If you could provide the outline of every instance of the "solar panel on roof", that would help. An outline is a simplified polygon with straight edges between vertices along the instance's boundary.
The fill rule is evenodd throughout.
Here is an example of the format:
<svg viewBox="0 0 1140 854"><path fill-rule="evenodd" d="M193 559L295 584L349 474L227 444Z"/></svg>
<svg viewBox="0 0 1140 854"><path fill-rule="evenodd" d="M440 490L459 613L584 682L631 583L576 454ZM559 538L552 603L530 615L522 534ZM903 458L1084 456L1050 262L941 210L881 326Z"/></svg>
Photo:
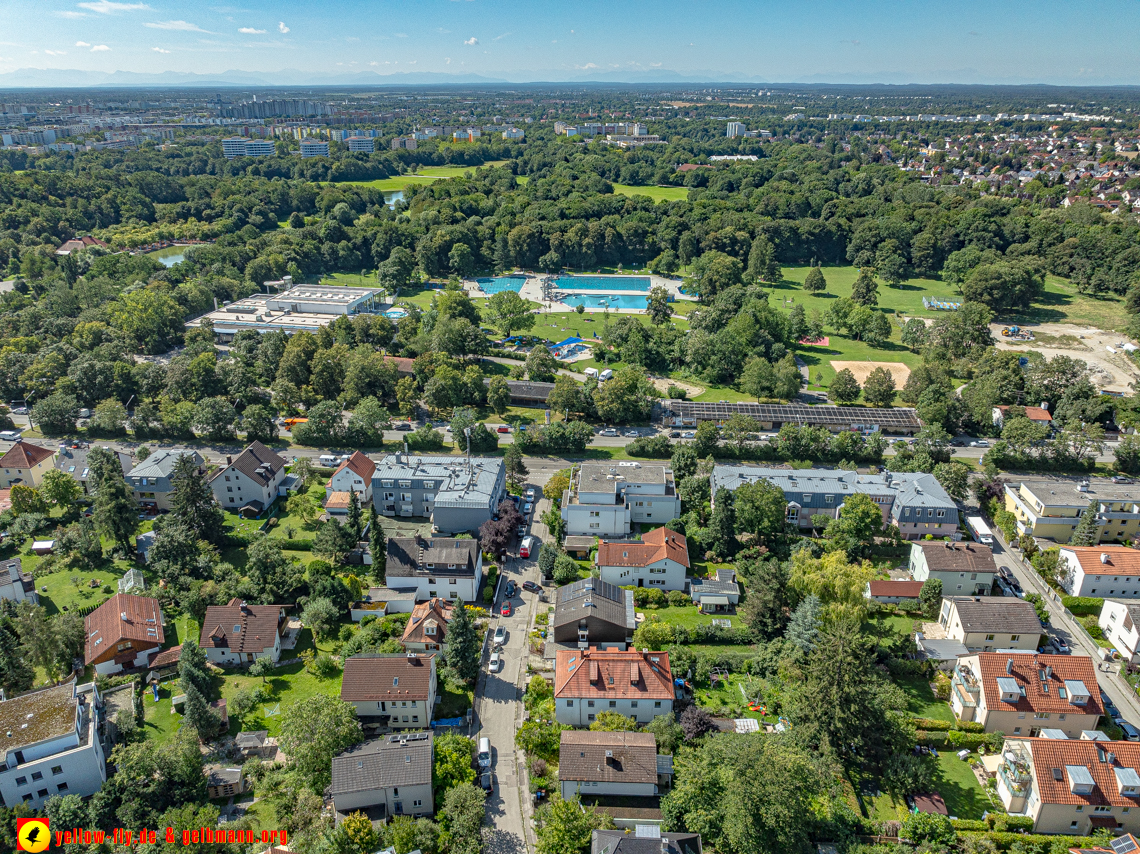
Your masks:
<svg viewBox="0 0 1140 854"><path fill-rule="evenodd" d="M1111 846L1115 854L1129 854L1139 849L1133 835L1129 834L1110 841Z"/></svg>

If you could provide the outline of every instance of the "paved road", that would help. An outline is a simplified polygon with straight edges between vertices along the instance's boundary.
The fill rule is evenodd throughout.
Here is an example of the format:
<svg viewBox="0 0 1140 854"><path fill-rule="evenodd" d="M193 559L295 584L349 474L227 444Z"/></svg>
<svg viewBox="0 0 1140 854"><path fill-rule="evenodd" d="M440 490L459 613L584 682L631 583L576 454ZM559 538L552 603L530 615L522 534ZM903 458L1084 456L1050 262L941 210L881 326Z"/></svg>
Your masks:
<svg viewBox="0 0 1140 854"><path fill-rule="evenodd" d="M1048 629L1050 636L1063 638L1075 654L1092 657L1098 669L1098 683L1127 720L1135 724L1140 721L1140 701L1135 692L1125 689L1118 678L1112 675L1119 667L1105 663L1099 653L1099 648L1088 639L1086 635L1065 612L1064 606L1052 599L1048 587L1035 572L1025 566L1017 553L1006 549L995 537L994 554L996 563L1011 570L1025 591L1040 594L1049 611L1050 617Z"/></svg>

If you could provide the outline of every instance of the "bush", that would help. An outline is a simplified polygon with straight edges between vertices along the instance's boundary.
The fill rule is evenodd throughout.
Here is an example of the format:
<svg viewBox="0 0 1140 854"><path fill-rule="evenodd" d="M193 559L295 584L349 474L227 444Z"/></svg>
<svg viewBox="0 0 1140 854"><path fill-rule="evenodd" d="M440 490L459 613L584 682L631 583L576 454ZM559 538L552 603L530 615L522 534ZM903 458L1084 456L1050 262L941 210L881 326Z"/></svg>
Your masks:
<svg viewBox="0 0 1140 854"><path fill-rule="evenodd" d="M493 585L487 585L483 590L483 599L485 603L489 604L493 602L494 596L494 589Z"/></svg>
<svg viewBox="0 0 1140 854"><path fill-rule="evenodd" d="M989 825L984 821L979 820L957 819L951 819L951 825L958 832L967 831L984 832L990 829Z"/></svg>
<svg viewBox="0 0 1140 854"><path fill-rule="evenodd" d="M632 456L660 459L670 459L675 449L673 445L665 434L651 437L639 437L626 446L627 453Z"/></svg>
<svg viewBox="0 0 1140 854"><path fill-rule="evenodd" d="M1102 607L1104 603L1104 599L1091 597L1074 597L1068 596L1060 598L1063 606L1076 616L1086 616L1090 615L1099 616Z"/></svg>
<svg viewBox="0 0 1140 854"><path fill-rule="evenodd" d="M1016 833L1030 833L1033 829L1034 821L1031 817L1023 816L1012 816L1004 814L988 813L986 822L993 831L1001 833L1011 832Z"/></svg>
<svg viewBox="0 0 1140 854"><path fill-rule="evenodd" d="M984 733L985 729L984 725L978 722L972 721L957 721L953 728L968 733Z"/></svg>
<svg viewBox="0 0 1140 854"><path fill-rule="evenodd" d="M579 566L577 562L567 554L560 554L556 557L553 575L554 580L557 584L562 585L568 584L578 579L579 571Z"/></svg>
<svg viewBox="0 0 1140 854"><path fill-rule="evenodd" d="M664 607L668 604L668 600L664 590L657 588L650 588L648 591L648 603L649 607L656 608Z"/></svg>
<svg viewBox="0 0 1140 854"><path fill-rule="evenodd" d="M939 731L931 731L917 730L915 734L916 742L920 744L942 748L946 746L948 740L949 732Z"/></svg>
<svg viewBox="0 0 1140 854"><path fill-rule="evenodd" d="M648 603L649 592L647 588L625 588L628 589L632 589L635 603L638 607L645 607Z"/></svg>
<svg viewBox="0 0 1140 854"><path fill-rule="evenodd" d="M682 607L691 603L690 598L682 591L670 591L667 595L669 605L673 607Z"/></svg>
<svg viewBox="0 0 1140 854"><path fill-rule="evenodd" d="M917 729L928 731L949 731L951 728L951 723L946 721L917 717L912 720Z"/></svg>
<svg viewBox="0 0 1140 854"><path fill-rule="evenodd" d="M1089 837L1072 837L1053 835L1006 832L980 832L962 831L960 839L965 843L966 850L985 850L979 847L968 845L984 840L992 843L1000 852L1008 851L1016 844L1019 851L1031 851L1035 850L1048 851L1066 850L1070 848L1088 847Z"/></svg>

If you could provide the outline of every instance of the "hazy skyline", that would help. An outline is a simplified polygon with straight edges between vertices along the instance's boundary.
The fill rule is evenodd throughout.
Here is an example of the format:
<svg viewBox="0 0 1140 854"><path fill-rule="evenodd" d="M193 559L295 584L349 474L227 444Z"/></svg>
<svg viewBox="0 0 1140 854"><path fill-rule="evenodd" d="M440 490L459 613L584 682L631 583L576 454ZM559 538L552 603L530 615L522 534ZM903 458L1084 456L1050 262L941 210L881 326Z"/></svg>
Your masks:
<svg viewBox="0 0 1140 854"><path fill-rule="evenodd" d="M821 0L812 4L701 0L582 0L572 3L542 3L519 0L460 0L297 2L256 0L235 5L157 0L8 0L0 40L0 74L26 68L141 73L250 71L264 75L289 68L313 75L345 75L359 72L475 74L520 82L588 79L592 75L629 75L631 79L667 72L723 80L886 82L1140 84L1140 61L1131 49L1131 36L1140 26L1140 5L1134 0L1097 0L1074 7L1056 2L959 2L951 7L890 0L874 4Z"/></svg>

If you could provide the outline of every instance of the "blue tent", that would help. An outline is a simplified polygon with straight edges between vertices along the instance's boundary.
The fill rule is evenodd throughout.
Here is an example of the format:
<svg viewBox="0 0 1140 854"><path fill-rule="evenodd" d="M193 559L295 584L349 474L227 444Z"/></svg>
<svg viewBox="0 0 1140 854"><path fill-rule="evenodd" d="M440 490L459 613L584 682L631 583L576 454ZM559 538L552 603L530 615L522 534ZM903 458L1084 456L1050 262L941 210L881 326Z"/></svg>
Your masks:
<svg viewBox="0 0 1140 854"><path fill-rule="evenodd" d="M557 344L553 345L555 349L568 345L572 344L585 343L584 339L576 337L570 337Z"/></svg>

